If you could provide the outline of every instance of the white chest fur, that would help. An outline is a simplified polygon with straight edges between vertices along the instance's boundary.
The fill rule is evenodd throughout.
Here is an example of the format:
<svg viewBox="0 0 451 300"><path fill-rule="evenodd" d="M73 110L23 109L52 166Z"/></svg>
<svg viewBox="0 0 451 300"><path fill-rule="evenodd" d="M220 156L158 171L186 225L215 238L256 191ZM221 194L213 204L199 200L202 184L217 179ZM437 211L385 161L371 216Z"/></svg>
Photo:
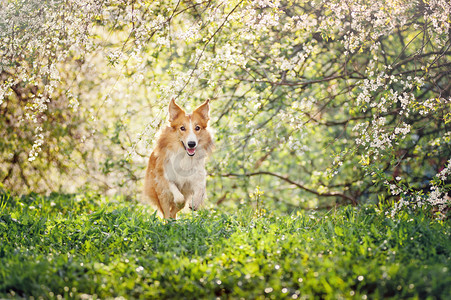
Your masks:
<svg viewBox="0 0 451 300"><path fill-rule="evenodd" d="M205 155L200 151L193 156L188 156L185 150L181 148L181 151L175 152L170 154L165 164L165 175L167 179L177 185L179 189L187 184L193 186L197 185L201 183L205 182L206 177L205 164Z"/></svg>

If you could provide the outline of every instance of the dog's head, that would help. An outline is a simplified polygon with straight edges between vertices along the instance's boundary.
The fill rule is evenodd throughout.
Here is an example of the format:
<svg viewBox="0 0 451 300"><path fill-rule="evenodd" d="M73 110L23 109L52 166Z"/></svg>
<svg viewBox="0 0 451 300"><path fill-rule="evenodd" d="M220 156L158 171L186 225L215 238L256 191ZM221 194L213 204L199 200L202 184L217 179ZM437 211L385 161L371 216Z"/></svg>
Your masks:
<svg viewBox="0 0 451 300"><path fill-rule="evenodd" d="M196 150L200 147L204 147L209 143L211 143L211 137L207 130L208 122L210 118L209 115L209 100L207 100L193 111L191 114L187 114L180 106L176 104L174 99L172 99L169 105L169 119L170 125L180 141L180 146L184 148L189 156L193 156L196 154Z"/></svg>

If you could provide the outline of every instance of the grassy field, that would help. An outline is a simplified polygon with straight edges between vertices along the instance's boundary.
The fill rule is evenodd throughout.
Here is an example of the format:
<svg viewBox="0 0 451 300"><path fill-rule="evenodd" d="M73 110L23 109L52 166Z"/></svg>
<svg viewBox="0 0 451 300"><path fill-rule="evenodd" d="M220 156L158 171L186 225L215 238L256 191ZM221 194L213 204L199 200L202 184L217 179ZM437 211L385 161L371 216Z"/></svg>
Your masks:
<svg viewBox="0 0 451 300"><path fill-rule="evenodd" d="M388 218L374 206L359 208L345 207L327 212L301 212L285 215L274 212L257 215L251 209L242 209L237 212L204 211L194 214L187 214L177 221L164 222L147 211L146 207L117 198L107 199L89 194L14 197L4 193L0 195L0 298L30 297L83 299L120 297L137 298L212 299L216 298L253 299L354 298L358 299L391 298L446 299L451 293L451 254L450 221L440 222L421 215L402 214L394 219Z"/></svg>

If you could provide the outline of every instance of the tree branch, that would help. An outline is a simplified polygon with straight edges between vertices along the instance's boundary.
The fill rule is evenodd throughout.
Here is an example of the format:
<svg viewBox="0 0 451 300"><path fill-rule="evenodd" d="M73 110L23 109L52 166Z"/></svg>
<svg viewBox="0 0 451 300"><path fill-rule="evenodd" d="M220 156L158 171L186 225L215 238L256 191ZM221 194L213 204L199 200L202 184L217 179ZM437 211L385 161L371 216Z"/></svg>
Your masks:
<svg viewBox="0 0 451 300"><path fill-rule="evenodd" d="M257 171L259 172L247 173L243 174L231 173L223 174L219 174L219 176L226 177L248 177L260 175L267 175L279 178L280 179L294 185L299 188L310 193L323 197L339 197L345 199L349 201L354 205L357 205L357 200L353 198L342 193L337 192L333 192L323 193L316 191L306 187L303 185L294 181L287 177L276 173L265 171Z"/></svg>

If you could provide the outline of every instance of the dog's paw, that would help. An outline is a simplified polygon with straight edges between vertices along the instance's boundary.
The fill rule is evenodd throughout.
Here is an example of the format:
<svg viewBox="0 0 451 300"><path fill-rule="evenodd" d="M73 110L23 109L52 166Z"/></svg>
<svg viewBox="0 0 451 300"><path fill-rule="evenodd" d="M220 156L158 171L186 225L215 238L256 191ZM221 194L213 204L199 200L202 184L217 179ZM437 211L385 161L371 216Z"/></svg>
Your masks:
<svg viewBox="0 0 451 300"><path fill-rule="evenodd" d="M185 207L185 202L177 202L175 203L177 208L177 209L181 210L182 209Z"/></svg>
<svg viewBox="0 0 451 300"><path fill-rule="evenodd" d="M184 208L185 204L185 199L183 195L181 193L180 195L174 196L174 202L177 208L180 209Z"/></svg>

